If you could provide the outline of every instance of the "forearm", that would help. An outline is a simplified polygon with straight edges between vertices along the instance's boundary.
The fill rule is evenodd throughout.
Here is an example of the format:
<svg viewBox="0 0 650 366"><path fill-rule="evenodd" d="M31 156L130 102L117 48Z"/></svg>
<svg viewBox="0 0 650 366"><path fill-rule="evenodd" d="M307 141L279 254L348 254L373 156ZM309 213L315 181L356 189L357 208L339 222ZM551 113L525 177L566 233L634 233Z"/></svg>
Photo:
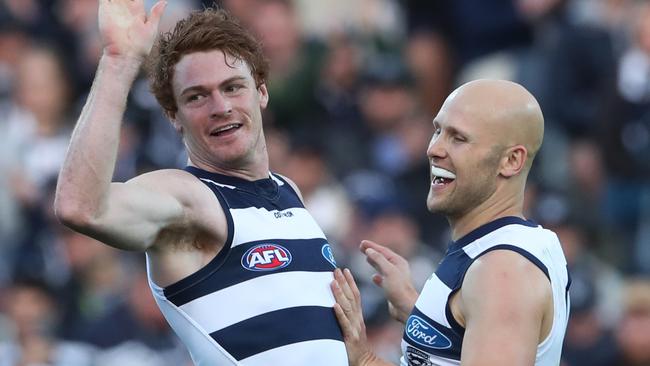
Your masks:
<svg viewBox="0 0 650 366"><path fill-rule="evenodd" d="M109 190L117 157L121 125L129 91L140 67L140 61L108 57L104 56L100 61L93 85L73 133L65 160L59 176L55 207L58 215L65 220L79 220L100 214L104 207Z"/></svg>

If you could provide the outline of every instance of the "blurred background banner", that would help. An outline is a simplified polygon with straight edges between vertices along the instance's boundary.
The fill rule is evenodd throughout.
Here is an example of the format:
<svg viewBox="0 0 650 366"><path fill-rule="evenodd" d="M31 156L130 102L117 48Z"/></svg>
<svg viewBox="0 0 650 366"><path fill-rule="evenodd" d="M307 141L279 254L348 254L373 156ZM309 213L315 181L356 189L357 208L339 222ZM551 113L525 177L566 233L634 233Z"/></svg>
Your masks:
<svg viewBox="0 0 650 366"><path fill-rule="evenodd" d="M538 98L546 118L545 140L528 182L526 216L558 233L573 275L572 310L563 356L563 366L650 366L650 1L632 0L224 0L216 3L228 9L258 36L270 61L269 106L263 114L272 170L290 177L300 186L306 205L327 235L339 266L352 268L360 284L369 337L382 358L398 362L402 327L390 319L382 293L371 281L372 270L357 249L361 239L377 240L410 260L416 286L420 288L435 269L450 239L445 219L427 212L425 202L430 182L426 149L433 130L431 122L447 94L461 83L478 78L502 78L520 82ZM146 366L191 365L188 355L159 312L148 289L142 255L118 251L60 226L52 212L53 191L74 123L87 96L101 52L97 27L97 0L0 0L0 366L38 364L74 366L97 365ZM123 181L152 169L183 167L187 160L182 142L158 106L143 75L135 82L129 100L114 180ZM170 0L161 28L166 31L190 12L213 4L212 0Z"/></svg>

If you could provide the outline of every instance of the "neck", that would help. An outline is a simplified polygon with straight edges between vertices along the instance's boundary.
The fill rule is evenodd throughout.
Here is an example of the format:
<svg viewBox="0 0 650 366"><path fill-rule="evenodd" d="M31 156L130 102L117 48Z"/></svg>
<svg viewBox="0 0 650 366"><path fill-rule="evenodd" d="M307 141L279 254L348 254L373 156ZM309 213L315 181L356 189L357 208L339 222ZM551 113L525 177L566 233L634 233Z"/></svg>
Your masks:
<svg viewBox="0 0 650 366"><path fill-rule="evenodd" d="M269 177L269 160L265 144L246 156L231 162L217 162L204 159L196 155L190 154L187 164L206 171L235 177L251 181L267 178Z"/></svg>
<svg viewBox="0 0 650 366"><path fill-rule="evenodd" d="M523 211L523 192L507 196L499 195L494 195L480 205L457 217L448 216L447 218L452 232L452 240L456 241L476 229L483 225L503 217L512 216L524 218Z"/></svg>

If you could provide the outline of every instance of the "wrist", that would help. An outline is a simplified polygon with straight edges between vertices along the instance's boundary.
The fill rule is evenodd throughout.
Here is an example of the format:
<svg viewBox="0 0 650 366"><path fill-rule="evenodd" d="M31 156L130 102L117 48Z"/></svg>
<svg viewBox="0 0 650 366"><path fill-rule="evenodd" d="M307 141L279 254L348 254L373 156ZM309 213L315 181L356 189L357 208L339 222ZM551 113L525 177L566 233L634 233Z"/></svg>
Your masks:
<svg viewBox="0 0 650 366"><path fill-rule="evenodd" d="M112 55L105 53L101 56L99 63L99 67L103 70L117 71L121 74L130 75L137 75L139 72L144 62L144 59L134 56L120 56Z"/></svg>

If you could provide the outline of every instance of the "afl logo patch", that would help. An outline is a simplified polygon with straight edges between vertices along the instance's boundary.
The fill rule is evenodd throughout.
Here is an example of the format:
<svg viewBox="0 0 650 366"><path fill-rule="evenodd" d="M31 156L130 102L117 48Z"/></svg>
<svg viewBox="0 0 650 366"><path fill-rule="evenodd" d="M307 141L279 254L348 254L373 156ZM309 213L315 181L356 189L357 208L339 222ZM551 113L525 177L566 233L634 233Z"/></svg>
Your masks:
<svg viewBox="0 0 650 366"><path fill-rule="evenodd" d="M337 267L337 265L331 248L329 244L327 243L322 246L321 251L324 258L335 267Z"/></svg>
<svg viewBox="0 0 650 366"><path fill-rule="evenodd" d="M241 263L245 269L253 271L268 271L275 270L286 267L291 263L292 257L290 252L285 248L279 245L273 244L261 244L251 248L242 256Z"/></svg>
<svg viewBox="0 0 650 366"><path fill-rule="evenodd" d="M425 320L420 317L412 314L407 320L405 329L405 333L408 338L417 344L428 348L437 349L447 349L451 347L451 341L434 327Z"/></svg>

